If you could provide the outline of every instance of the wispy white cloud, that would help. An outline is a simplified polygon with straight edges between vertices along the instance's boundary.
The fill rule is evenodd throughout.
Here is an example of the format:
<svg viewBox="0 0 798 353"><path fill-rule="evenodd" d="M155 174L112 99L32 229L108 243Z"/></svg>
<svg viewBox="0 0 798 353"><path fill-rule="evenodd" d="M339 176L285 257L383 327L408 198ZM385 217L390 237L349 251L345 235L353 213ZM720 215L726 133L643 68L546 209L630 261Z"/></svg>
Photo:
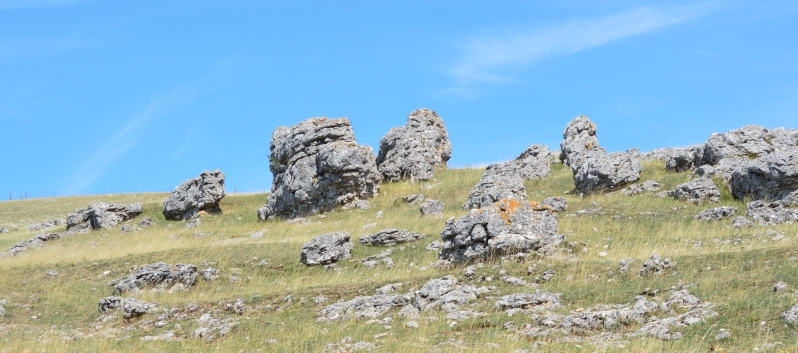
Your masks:
<svg viewBox="0 0 798 353"><path fill-rule="evenodd" d="M471 95L482 85L506 83L513 80L515 75L538 62L553 57L571 54L590 48L600 46L619 39L640 34L688 20L702 13L702 7L664 9L657 7L644 7L602 18L573 21L551 27L497 36L473 38L467 41L463 48L462 55L445 72L452 79L450 87L444 93L459 95Z"/></svg>
<svg viewBox="0 0 798 353"><path fill-rule="evenodd" d="M5 0L0 2L0 10L10 10L24 8L35 8L58 7L72 5L74 4L87 2L92 0Z"/></svg>
<svg viewBox="0 0 798 353"><path fill-rule="evenodd" d="M106 139L86 161L81 164L71 176L68 183L72 192L79 194L83 193L102 176L121 158L137 145L143 134L148 123L152 120L166 117L172 112L192 102L208 88L193 85L189 87L182 87L160 96L154 98L139 112L132 117L123 128L111 137Z"/></svg>

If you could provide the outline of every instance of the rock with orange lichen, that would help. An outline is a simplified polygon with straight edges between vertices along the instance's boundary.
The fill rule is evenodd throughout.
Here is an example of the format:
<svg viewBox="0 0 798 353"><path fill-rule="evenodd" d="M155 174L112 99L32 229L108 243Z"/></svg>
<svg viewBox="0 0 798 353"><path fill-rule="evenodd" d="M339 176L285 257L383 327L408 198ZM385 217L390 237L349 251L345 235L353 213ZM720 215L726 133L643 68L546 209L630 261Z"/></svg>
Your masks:
<svg viewBox="0 0 798 353"><path fill-rule="evenodd" d="M519 164L514 162L506 162L508 163L493 164L488 166L477 184L472 190L463 206L463 210L476 209L489 206L500 200L515 200L522 201L527 199L526 192Z"/></svg>
<svg viewBox="0 0 798 353"><path fill-rule="evenodd" d="M439 259L457 263L463 263L482 260L490 257L523 252L536 252L542 254L547 254L557 245L565 240L565 236L557 233L557 219L556 212L552 211L550 206L544 205L535 202L505 199L482 208L472 210L470 214L456 219L450 217L441 235L444 243L439 254Z"/></svg>

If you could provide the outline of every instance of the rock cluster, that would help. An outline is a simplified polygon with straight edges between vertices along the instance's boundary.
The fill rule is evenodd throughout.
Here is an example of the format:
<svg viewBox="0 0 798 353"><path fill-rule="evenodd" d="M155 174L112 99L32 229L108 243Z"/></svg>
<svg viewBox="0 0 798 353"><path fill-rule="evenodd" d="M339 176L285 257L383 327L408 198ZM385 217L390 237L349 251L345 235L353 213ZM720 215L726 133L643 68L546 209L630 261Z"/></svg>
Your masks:
<svg viewBox="0 0 798 353"><path fill-rule="evenodd" d="M640 179L641 170L639 149L630 149L625 152L616 152L607 154L606 150L599 145L596 135L596 125L585 116L580 116L573 119L566 127L563 133L563 140L560 145L561 149L561 158L573 171L576 190L582 194L617 190Z"/></svg>
<svg viewBox="0 0 798 353"><path fill-rule="evenodd" d="M638 272L638 276L646 276L650 274L659 275L663 274L665 270L670 269L674 267L676 263L667 258L663 260L659 255L653 255L645 260L642 265L640 271Z"/></svg>
<svg viewBox="0 0 798 353"><path fill-rule="evenodd" d="M0 257L11 256L24 252L30 249L38 248L53 240L60 239L62 234L54 233L42 233L36 235L32 238L16 244L10 247L9 250L1 254L0 253Z"/></svg>
<svg viewBox="0 0 798 353"><path fill-rule="evenodd" d="M550 207L533 202L512 200L505 199L488 206L472 212L458 219L450 218L441 234L444 244L439 254L439 259L459 263L467 262L473 259L481 260L487 258L491 255L499 255L526 252L539 252L546 253L565 239L564 235L557 234L557 217Z"/></svg>
<svg viewBox="0 0 798 353"><path fill-rule="evenodd" d="M720 201L720 192L712 180L705 178L697 178L693 180L679 185L673 190L667 192L668 195L682 201L694 204L700 204L704 202L711 203L716 203Z"/></svg>
<svg viewBox="0 0 798 353"><path fill-rule="evenodd" d="M130 291L138 291L151 288L157 291L170 291L170 292L187 290L195 284L198 278L197 267L190 264L175 264L170 266L160 261L159 263L144 265L137 268L134 273L128 276L110 282L107 284L113 288L113 294L118 294Z"/></svg>
<svg viewBox="0 0 798 353"><path fill-rule="evenodd" d="M219 337L225 336L231 332L233 328L239 324L238 322L234 322L228 319L218 319L209 313L205 313L198 318L197 321L199 327L191 332L190 336L194 338L198 338L205 339L208 343Z"/></svg>
<svg viewBox="0 0 798 353"><path fill-rule="evenodd" d="M547 146L539 145L531 145L514 160L512 162L518 165L521 176L524 180L531 180L545 178L550 174L550 154Z"/></svg>
<svg viewBox="0 0 798 353"><path fill-rule="evenodd" d="M352 128L348 119L311 118L291 127L277 127L272 136L271 143L270 168L274 176L271 192L265 205L258 212L258 219L265 220L276 217L293 218L331 210L337 205L345 206L375 196L379 190L379 182L382 178L377 168L372 147L357 144Z"/></svg>
<svg viewBox="0 0 798 353"><path fill-rule="evenodd" d="M142 211L142 204L108 204L102 203L92 204L85 208L79 209L68 215L66 222L67 226L66 228L67 232L85 232L90 230L105 229L116 227L120 223L129 220L139 215Z"/></svg>
<svg viewBox="0 0 798 353"><path fill-rule="evenodd" d="M380 231L374 234L367 235L359 239L360 244L370 246L392 246L396 244L416 241L424 237L426 235L419 233L411 232L404 230L389 228Z"/></svg>
<svg viewBox="0 0 798 353"><path fill-rule="evenodd" d="M747 204L746 214L752 218L754 222L764 225L790 224L798 221L798 191L783 200L767 202L763 201L752 201Z"/></svg>
<svg viewBox="0 0 798 353"><path fill-rule="evenodd" d="M448 138L448 134L443 121L434 111L424 108L415 111L408 115L406 126L392 128L380 141L379 152L376 162L379 171L386 181L396 181L405 179L418 180L426 180L431 179L436 168L445 168L447 161L451 158L452 148Z"/></svg>
<svg viewBox="0 0 798 353"><path fill-rule="evenodd" d="M700 212L694 217L696 220L708 222L709 221L718 221L725 218L733 216L737 212L737 208L733 207L725 206L709 209Z"/></svg>
<svg viewBox="0 0 798 353"><path fill-rule="evenodd" d="M225 175L218 169L212 172L207 170L201 173L199 177L187 180L175 189L164 202L162 213L167 220L186 220L197 216L200 211L204 211L210 214L222 213L218 204L225 195L224 183Z"/></svg>
<svg viewBox="0 0 798 353"><path fill-rule="evenodd" d="M521 177L519 165L515 163L501 163L499 164L493 164L488 166L477 184L472 190L462 208L464 210L476 209L488 206L500 200L508 199L522 201L527 199L526 190Z"/></svg>
<svg viewBox="0 0 798 353"><path fill-rule="evenodd" d="M349 258L353 245L350 239L350 234L346 232L336 232L318 236L302 246L301 251L301 263L308 265L328 265L344 259Z"/></svg>

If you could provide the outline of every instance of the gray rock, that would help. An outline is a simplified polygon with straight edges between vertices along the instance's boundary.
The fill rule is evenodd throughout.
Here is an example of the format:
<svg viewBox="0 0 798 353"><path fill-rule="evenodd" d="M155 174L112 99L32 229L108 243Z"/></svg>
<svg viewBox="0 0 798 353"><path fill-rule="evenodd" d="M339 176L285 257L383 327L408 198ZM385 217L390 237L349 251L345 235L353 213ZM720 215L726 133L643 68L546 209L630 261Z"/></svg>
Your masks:
<svg viewBox="0 0 798 353"><path fill-rule="evenodd" d="M541 145L531 145L513 161L518 165L521 176L524 180L531 180L545 178L550 174L550 160L548 147Z"/></svg>
<svg viewBox="0 0 798 353"><path fill-rule="evenodd" d="M652 150L641 154L641 161L647 162L656 161L666 162L670 157L680 152L685 148L660 148L658 149Z"/></svg>
<svg viewBox="0 0 798 353"><path fill-rule="evenodd" d="M202 221L199 219L194 219L189 221L184 224L183 228L188 229L190 229L198 227L202 224Z"/></svg>
<svg viewBox="0 0 798 353"><path fill-rule="evenodd" d="M344 259L349 258L353 245L350 239L350 234L346 232L335 232L318 236L314 238L303 246L301 250L301 263L308 265L328 265Z"/></svg>
<svg viewBox="0 0 798 353"><path fill-rule="evenodd" d="M113 294L118 294L129 291L139 291L144 289L151 288L157 291L182 291L190 289L196 282L198 277L196 266L189 264L175 264L170 266L162 262L157 263L140 266L132 275L109 282L108 285L113 287Z"/></svg>
<svg viewBox="0 0 798 353"><path fill-rule="evenodd" d="M210 214L217 214L222 212L218 204L225 195L224 183L225 175L220 170L216 169L215 171L203 171L198 178L189 179L185 181L172 192L164 202L162 213L167 220L185 220L196 217L200 211L204 211Z"/></svg>
<svg viewBox="0 0 798 353"><path fill-rule="evenodd" d="M0 227L0 234L4 234L9 232L9 230L5 227Z"/></svg>
<svg viewBox="0 0 798 353"><path fill-rule="evenodd" d="M694 217L696 220L708 222L711 221L718 221L725 218L733 216L737 212L737 208L733 207L725 206L709 209L700 212Z"/></svg>
<svg viewBox="0 0 798 353"><path fill-rule="evenodd" d="M511 309L522 309L526 310L531 309L536 311L541 309L550 310L556 309L557 307L561 306L560 297L561 293L552 293L536 290L535 293L517 293L500 297L495 304L496 309L504 311Z"/></svg>
<svg viewBox="0 0 798 353"><path fill-rule="evenodd" d="M743 216L738 216L733 219L731 224L732 228L737 229L745 228L754 227L754 223L749 220Z"/></svg>
<svg viewBox="0 0 798 353"><path fill-rule="evenodd" d="M493 164L488 166L477 184L472 190L462 208L464 210L476 209L489 206L498 201L505 199L522 201L527 199L526 191L521 176L519 167L517 163L507 162L509 163Z"/></svg>
<svg viewBox="0 0 798 353"><path fill-rule="evenodd" d="M796 304L796 305L792 307L787 311L784 312L780 315L789 323L798 326L798 304Z"/></svg>
<svg viewBox="0 0 798 353"><path fill-rule="evenodd" d="M385 181L396 181L405 179L418 180L426 180L431 179L436 168L445 168L447 161L451 158L452 149L443 120L433 111L423 108L409 114L405 126L392 128L380 141L379 153L376 160L377 166Z"/></svg>
<svg viewBox="0 0 798 353"><path fill-rule="evenodd" d="M563 140L560 145L561 149L561 153L560 158L564 164L573 167L582 164L585 154L589 151L596 150L607 153L599 144L596 134L596 125L585 116L579 116L570 121L563 133Z"/></svg>
<svg viewBox="0 0 798 353"><path fill-rule="evenodd" d="M415 300L413 304L419 311L429 311L440 307L449 312L456 311L457 308L476 299L478 295L482 294L490 290L486 287L477 287L470 285L458 285L457 280L454 276L448 275L442 278L429 280L420 290L415 292Z"/></svg>
<svg viewBox="0 0 798 353"><path fill-rule="evenodd" d="M727 339L731 337L731 332L728 330L721 328L714 338L714 340L718 341Z"/></svg>
<svg viewBox="0 0 798 353"><path fill-rule="evenodd" d="M5 315L5 310L0 304L0 317L4 317Z"/></svg>
<svg viewBox="0 0 798 353"><path fill-rule="evenodd" d="M667 152L665 160L666 164L666 170L676 172L682 172L687 171L701 164L701 158L696 156L703 156L704 144L700 145L696 145L684 148L678 148L672 149Z"/></svg>
<svg viewBox="0 0 798 353"><path fill-rule="evenodd" d="M122 298L117 296L111 296L100 299L98 305L98 311L104 314L120 308L122 302Z"/></svg>
<svg viewBox="0 0 798 353"><path fill-rule="evenodd" d="M147 227L156 225L156 223L150 218L148 217L140 221L139 225L141 228L145 228Z"/></svg>
<svg viewBox="0 0 798 353"><path fill-rule="evenodd" d="M428 199L423 202L422 203L419 209L422 217L430 217L439 216L443 215L444 211L444 205L442 201Z"/></svg>
<svg viewBox="0 0 798 353"><path fill-rule="evenodd" d="M58 219L55 220L38 224L34 224L26 226L25 229L30 231L34 231L50 229L64 224L66 220ZM0 230L1 233L3 231L1 230Z"/></svg>
<svg viewBox="0 0 798 353"><path fill-rule="evenodd" d="M66 232L83 232L91 230L104 229L109 229L115 227L120 223L127 221L139 215L142 211L142 204L108 204L102 203L92 204L85 208L76 210L68 216L66 221L67 225Z"/></svg>
<svg viewBox="0 0 798 353"><path fill-rule="evenodd" d="M747 158L751 159L761 157L781 148L788 148L798 146L798 130L793 129L787 130L780 128L770 130L759 126L747 126L742 128L730 131L722 134L716 133L712 134L704 145L703 158L702 163L697 165L705 164L716 165L721 160L725 158Z"/></svg>
<svg viewBox="0 0 798 353"><path fill-rule="evenodd" d="M294 218L331 210L337 205L345 206L354 202L371 198L378 193L381 175L377 169L373 149L356 143L354 133L348 119L311 118L291 127L278 127L273 133L271 143L270 168L274 176L271 192L265 205L258 212L259 221L277 217Z"/></svg>
<svg viewBox="0 0 798 353"><path fill-rule="evenodd" d="M528 283L524 280L516 277L508 276L501 276L500 280L508 284L516 286L526 286L527 284Z"/></svg>
<svg viewBox="0 0 798 353"><path fill-rule="evenodd" d="M373 319L381 316L387 312L392 308L402 307L411 303L415 295L412 293L392 295L380 294L372 296L360 296L348 301L332 304L319 311L317 321L320 322L332 322L351 319Z"/></svg>
<svg viewBox="0 0 798 353"><path fill-rule="evenodd" d="M641 183L636 183L629 186L625 188L620 191L622 194L630 196L642 194L647 193L654 193L659 191L661 187L659 183L653 180L648 180Z"/></svg>
<svg viewBox="0 0 798 353"><path fill-rule="evenodd" d="M567 202L565 198L561 197L547 197L540 203L543 205L549 206L552 211L559 212L564 212L567 208Z"/></svg>
<svg viewBox="0 0 798 353"><path fill-rule="evenodd" d="M618 272L621 273L625 273L629 271L631 264L634 260L630 259L624 259L619 261L619 267Z"/></svg>
<svg viewBox="0 0 798 353"><path fill-rule="evenodd" d="M720 192L712 180L705 178L697 178L693 180L679 185L673 190L667 192L668 195L682 201L694 204L700 204L704 202L711 203L716 203L720 201Z"/></svg>
<svg viewBox="0 0 798 353"><path fill-rule="evenodd" d="M663 260L659 255L653 255L644 261L640 270L638 273L638 276L646 276L650 274L660 275L664 273L665 270L673 268L677 263L667 258Z"/></svg>
<svg viewBox="0 0 798 353"><path fill-rule="evenodd" d="M128 320L132 318L139 317L144 315L151 310L155 309L157 305L142 301L132 297L122 299L123 318Z"/></svg>
<svg viewBox="0 0 798 353"><path fill-rule="evenodd" d="M774 292L777 292L785 290L788 286L785 282L782 282L780 281L774 284Z"/></svg>
<svg viewBox="0 0 798 353"><path fill-rule="evenodd" d="M7 256L12 256L26 251L30 249L34 249L39 248L43 246L48 242L59 239L61 238L61 234L55 233L42 233L36 235L32 238L28 240L18 243L10 247L8 251L0 255L0 257Z"/></svg>
<svg viewBox="0 0 798 353"><path fill-rule="evenodd" d="M378 288L375 290L375 294L389 294L395 292L401 288L402 288L402 284L400 283L392 283L394 284L389 284L382 287Z"/></svg>
<svg viewBox="0 0 798 353"><path fill-rule="evenodd" d="M746 210L746 214L752 218L754 222L765 225L791 224L798 221L798 202L793 201L791 197L784 200L770 202L758 201L748 202Z"/></svg>
<svg viewBox="0 0 798 353"><path fill-rule="evenodd" d="M409 328L419 328L419 326L418 322L414 321L407 321L405 324L406 327Z"/></svg>
<svg viewBox="0 0 798 353"><path fill-rule="evenodd" d="M547 254L557 245L565 239L564 235L557 234L557 222L556 213L547 206L527 201L503 200L492 205L470 213L458 219L450 218L441 234L444 244L439 254L439 259L459 263L485 259L491 256L497 256L522 252L538 252L542 254Z"/></svg>
<svg viewBox="0 0 798 353"><path fill-rule="evenodd" d="M425 198L425 194L410 194L412 195L403 196L402 198L406 204L414 204L422 202Z"/></svg>
<svg viewBox="0 0 798 353"><path fill-rule="evenodd" d="M199 327L190 333L190 337L200 339L204 339L209 343L217 338L225 336L231 332L233 328L240 323L225 319L218 319L209 313L205 313L198 318L197 321Z"/></svg>
<svg viewBox="0 0 798 353"><path fill-rule="evenodd" d="M726 183L730 182L733 172L750 161L746 158L724 158L719 161L717 165L713 166L709 165L702 165L696 169L695 174L700 177L712 178L716 177L722 179Z"/></svg>
<svg viewBox="0 0 798 353"><path fill-rule="evenodd" d="M213 267L209 267L201 271L201 277L207 282L212 282L218 278L220 272L219 269L211 268Z"/></svg>
<svg viewBox="0 0 798 353"><path fill-rule="evenodd" d="M798 189L798 147L785 150L779 150L742 165L732 173L730 184L731 191L738 200L750 197L755 200L781 200Z"/></svg>
<svg viewBox="0 0 798 353"><path fill-rule="evenodd" d="M359 240L360 244L370 246L391 246L396 244L416 241L424 237L425 234L411 232L404 230L400 230L391 228L382 230L374 234L364 236Z"/></svg>
<svg viewBox="0 0 798 353"><path fill-rule="evenodd" d="M584 154L580 164L572 164L576 189L581 193L586 194L600 192L614 191L639 180L642 169L640 162L640 156L639 149L630 149L625 152L616 152L608 154L602 149L593 149Z"/></svg>
<svg viewBox="0 0 798 353"><path fill-rule="evenodd" d="M443 242L439 240L436 240L429 244L428 244L426 248L424 248L428 251L439 251L443 246Z"/></svg>

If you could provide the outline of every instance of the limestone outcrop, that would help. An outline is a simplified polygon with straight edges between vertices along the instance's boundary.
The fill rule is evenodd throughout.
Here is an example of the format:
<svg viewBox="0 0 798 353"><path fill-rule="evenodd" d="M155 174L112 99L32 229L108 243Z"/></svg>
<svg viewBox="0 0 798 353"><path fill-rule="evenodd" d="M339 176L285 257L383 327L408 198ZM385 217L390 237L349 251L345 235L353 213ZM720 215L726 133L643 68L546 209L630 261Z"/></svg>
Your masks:
<svg viewBox="0 0 798 353"><path fill-rule="evenodd" d="M224 181L226 176L218 169L212 172L210 171L203 171L198 178L193 178L185 181L172 192L164 202L163 209L163 214L166 219L173 220L186 220L195 217L201 210L210 214L222 213L218 204L225 195Z"/></svg>
<svg viewBox="0 0 798 353"><path fill-rule="evenodd" d="M417 180L427 180L432 178L435 169L445 168L447 161L451 158L452 148L448 138L448 134L443 121L434 111L425 108L409 113L405 126L392 128L380 141L379 153L376 160L379 171L385 181L397 181L406 179Z"/></svg>

